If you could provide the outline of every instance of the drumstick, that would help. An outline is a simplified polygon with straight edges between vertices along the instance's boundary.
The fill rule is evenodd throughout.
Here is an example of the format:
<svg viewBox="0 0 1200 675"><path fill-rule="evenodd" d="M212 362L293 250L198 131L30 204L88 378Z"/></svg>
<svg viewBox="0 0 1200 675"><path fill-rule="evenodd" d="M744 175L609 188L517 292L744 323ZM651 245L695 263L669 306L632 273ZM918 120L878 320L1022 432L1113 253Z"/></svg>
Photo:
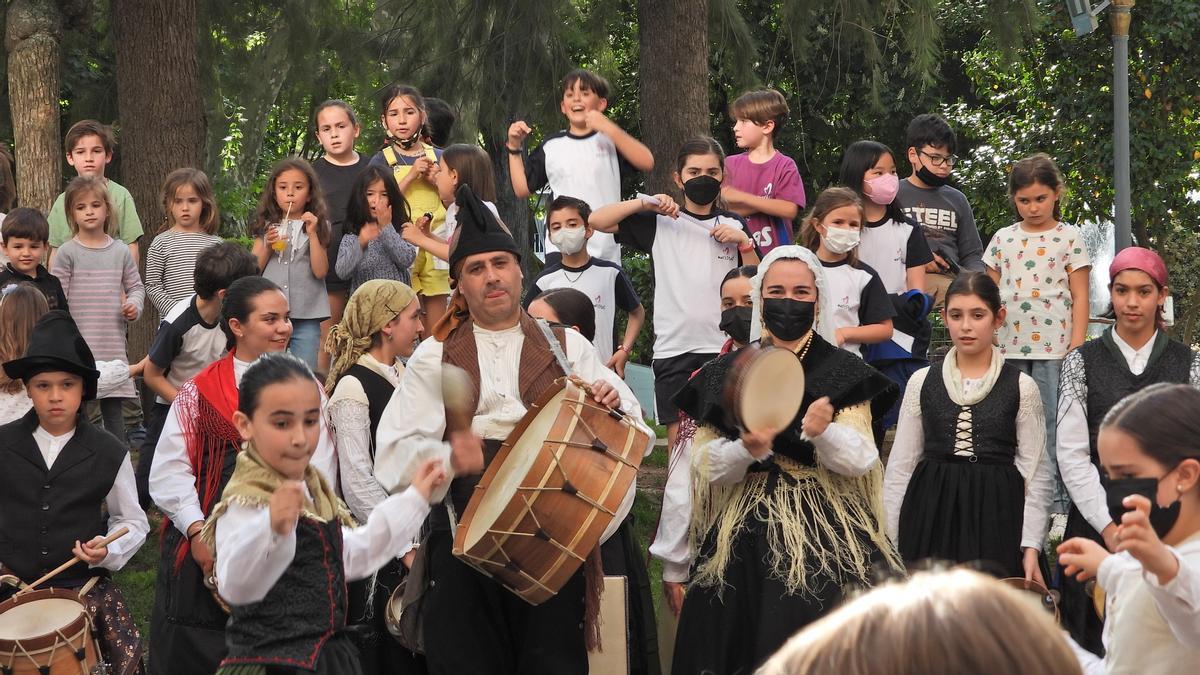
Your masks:
<svg viewBox="0 0 1200 675"><path fill-rule="evenodd" d="M446 410L446 422L447 430L451 432L470 429L474 411L470 409L474 385L466 371L453 365L443 364L442 379L443 398Z"/></svg>
<svg viewBox="0 0 1200 675"><path fill-rule="evenodd" d="M13 595L19 595L33 590L38 586L59 574L82 560L75 556L58 567L17 592ZM128 527L123 527L104 538L98 545L106 547L113 542L129 532Z"/></svg>

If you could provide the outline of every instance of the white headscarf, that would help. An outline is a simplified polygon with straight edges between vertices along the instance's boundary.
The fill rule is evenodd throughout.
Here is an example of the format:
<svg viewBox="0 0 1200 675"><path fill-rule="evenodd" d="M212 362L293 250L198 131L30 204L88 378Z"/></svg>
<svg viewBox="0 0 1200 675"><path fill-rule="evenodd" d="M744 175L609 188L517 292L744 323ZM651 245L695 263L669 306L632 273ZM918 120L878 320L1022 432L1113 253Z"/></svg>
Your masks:
<svg viewBox="0 0 1200 675"><path fill-rule="evenodd" d="M750 341L754 342L760 339L764 330L762 322L762 289L763 281L770 266L780 259L792 259L801 261L812 271L816 284L818 296L816 304L815 331L824 339L836 346L835 329L832 322L833 316L832 298L829 291L823 267L815 253L804 247L796 245L788 245L775 248L766 256L758 266L756 275L751 281L752 316L750 330Z"/></svg>

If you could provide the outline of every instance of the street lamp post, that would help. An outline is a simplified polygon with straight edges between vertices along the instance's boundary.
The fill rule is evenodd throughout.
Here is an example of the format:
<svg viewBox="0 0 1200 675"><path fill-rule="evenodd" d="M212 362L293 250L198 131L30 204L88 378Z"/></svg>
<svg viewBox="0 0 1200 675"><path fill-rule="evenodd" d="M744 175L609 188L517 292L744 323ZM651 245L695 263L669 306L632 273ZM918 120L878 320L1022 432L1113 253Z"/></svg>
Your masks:
<svg viewBox="0 0 1200 675"><path fill-rule="evenodd" d="M1114 54L1114 174L1115 210L1115 247L1117 251L1132 245L1131 230L1129 100L1128 47L1131 12L1136 0L1113 0L1110 17Z"/></svg>

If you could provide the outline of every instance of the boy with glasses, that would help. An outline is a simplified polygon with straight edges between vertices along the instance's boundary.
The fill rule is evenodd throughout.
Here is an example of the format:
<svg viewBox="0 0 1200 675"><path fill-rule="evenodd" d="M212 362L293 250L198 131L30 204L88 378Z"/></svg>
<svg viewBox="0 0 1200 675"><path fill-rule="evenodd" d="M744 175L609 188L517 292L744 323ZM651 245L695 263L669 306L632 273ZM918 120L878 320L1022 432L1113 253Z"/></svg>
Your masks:
<svg viewBox="0 0 1200 675"><path fill-rule="evenodd" d="M983 246L970 205L963 193L948 184L955 163L956 135L945 119L935 114L921 114L912 120L907 129L907 155L914 172L901 184L896 202L904 212L922 225L935 259L926 266L926 292L934 299L934 310L941 309L946 289L960 271L984 271L982 259Z"/></svg>

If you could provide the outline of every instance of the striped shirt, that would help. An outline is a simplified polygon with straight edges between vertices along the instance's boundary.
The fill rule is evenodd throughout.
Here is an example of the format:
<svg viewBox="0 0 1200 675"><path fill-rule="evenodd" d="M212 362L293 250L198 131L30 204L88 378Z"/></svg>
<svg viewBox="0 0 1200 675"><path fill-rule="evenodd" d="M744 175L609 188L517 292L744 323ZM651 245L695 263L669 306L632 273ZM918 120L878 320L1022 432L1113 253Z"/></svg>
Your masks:
<svg viewBox="0 0 1200 675"><path fill-rule="evenodd" d="M146 270L145 289L147 295L157 309L160 316L166 316L176 304L194 294L194 276L196 259L201 251L223 241L220 237L202 232L179 231L173 228L155 236L146 255Z"/></svg>
<svg viewBox="0 0 1200 675"><path fill-rule="evenodd" d="M145 292L130 250L125 243L110 238L104 246L97 248L86 247L76 239L69 240L60 247L52 263L53 274L59 278L69 303L72 317L97 361L118 360L127 363L126 336L127 323L122 314L122 307L125 301L135 306L139 316L143 308ZM129 379L113 394L112 398L134 398L136 394L133 379Z"/></svg>

